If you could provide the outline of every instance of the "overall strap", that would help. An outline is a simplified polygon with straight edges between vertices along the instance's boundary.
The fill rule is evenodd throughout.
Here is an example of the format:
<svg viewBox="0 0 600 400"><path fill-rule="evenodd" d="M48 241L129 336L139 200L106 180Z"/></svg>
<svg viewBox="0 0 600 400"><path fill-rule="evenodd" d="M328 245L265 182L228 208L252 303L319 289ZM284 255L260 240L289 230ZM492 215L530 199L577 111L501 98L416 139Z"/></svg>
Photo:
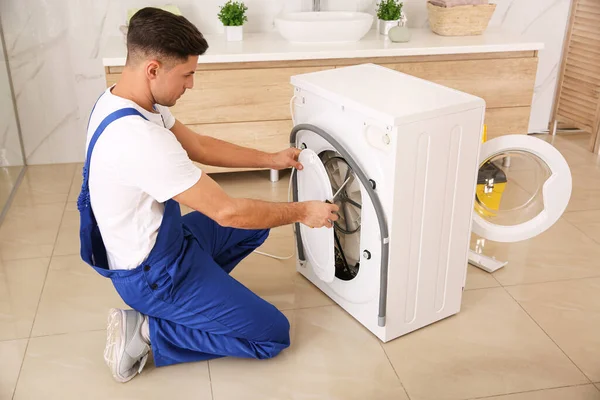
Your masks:
<svg viewBox="0 0 600 400"><path fill-rule="evenodd" d="M148 120L144 115L134 108L124 108L115 111L107 116L99 125L95 131L91 139L88 147L87 152L85 163L83 170L83 187L87 188L88 184L90 164L92 152L97 141L100 136L109 124L120 118L128 116L136 115Z"/></svg>

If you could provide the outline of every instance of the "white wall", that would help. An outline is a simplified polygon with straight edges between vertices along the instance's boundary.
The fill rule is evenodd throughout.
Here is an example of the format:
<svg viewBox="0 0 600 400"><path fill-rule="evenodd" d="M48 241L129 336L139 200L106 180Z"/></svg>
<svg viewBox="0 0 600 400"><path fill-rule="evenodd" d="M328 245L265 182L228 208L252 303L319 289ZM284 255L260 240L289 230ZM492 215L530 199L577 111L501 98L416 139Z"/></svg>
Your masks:
<svg viewBox="0 0 600 400"><path fill-rule="evenodd" d="M546 130L550 119L562 54L562 50L570 9L570 0L499 0L497 10L491 24L502 26L525 37L545 43L545 49L539 53L539 62L530 123L530 132L537 132Z"/></svg>
<svg viewBox="0 0 600 400"><path fill-rule="evenodd" d="M223 30L215 15L224 0L103 0L54 0L50 2L42 0L2 0L0 10L14 82L27 162L31 164L82 162L87 118L93 104L105 87L100 50L106 38L119 34L119 26L123 24L129 8L174 3L204 33L217 33ZM491 23L546 43L546 49L540 53L540 64L530 128L532 132L546 129L553 99L565 25L568 17L569 0L497 0L498 7ZM268 31L273 29L273 17L281 11L308 11L313 0L246 0L249 18L246 32ZM375 13L375 0L321 0L322 8L329 10L361 10ZM427 27L426 0L407 0L404 6L412 27Z"/></svg>
<svg viewBox="0 0 600 400"><path fill-rule="evenodd" d="M23 165L23 160L20 142L18 132L17 121L15 116L12 93L11 90L7 65L7 61L4 55L4 47L0 39L0 167L19 166Z"/></svg>

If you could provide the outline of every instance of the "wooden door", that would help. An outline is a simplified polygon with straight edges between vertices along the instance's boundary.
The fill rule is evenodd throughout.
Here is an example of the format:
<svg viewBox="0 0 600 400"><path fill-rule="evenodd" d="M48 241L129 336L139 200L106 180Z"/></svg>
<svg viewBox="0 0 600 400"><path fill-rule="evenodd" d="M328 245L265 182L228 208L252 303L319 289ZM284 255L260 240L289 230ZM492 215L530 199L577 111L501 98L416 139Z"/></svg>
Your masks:
<svg viewBox="0 0 600 400"><path fill-rule="evenodd" d="M567 34L565 39L561 69L551 124L554 134L558 123L567 123L591 134L589 146L590 151L600 154L600 9L600 0L573 0Z"/></svg>

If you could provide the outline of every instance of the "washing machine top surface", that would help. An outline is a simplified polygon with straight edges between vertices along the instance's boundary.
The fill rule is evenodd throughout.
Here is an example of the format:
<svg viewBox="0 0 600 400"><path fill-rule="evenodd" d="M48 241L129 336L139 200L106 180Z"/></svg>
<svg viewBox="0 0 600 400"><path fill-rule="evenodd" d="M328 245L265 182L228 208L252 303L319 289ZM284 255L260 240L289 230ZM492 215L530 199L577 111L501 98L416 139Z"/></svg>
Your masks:
<svg viewBox="0 0 600 400"><path fill-rule="evenodd" d="M478 97L378 65L372 64L357 65L292 76L291 81L292 85L303 90L314 93L335 103L391 126L404 124L430 117L437 117L443 114L454 113L479 107L485 109L485 101Z"/></svg>
<svg viewBox="0 0 600 400"><path fill-rule="evenodd" d="M335 279L335 260L334 237L333 228L321 227L323 228L312 228L300 223L300 230L306 256L316 274L322 281L330 283ZM313 150L305 149L300 153L298 161L303 165L303 170L297 170L298 186L298 201L325 201L332 198L333 192L324 165L318 156Z"/></svg>

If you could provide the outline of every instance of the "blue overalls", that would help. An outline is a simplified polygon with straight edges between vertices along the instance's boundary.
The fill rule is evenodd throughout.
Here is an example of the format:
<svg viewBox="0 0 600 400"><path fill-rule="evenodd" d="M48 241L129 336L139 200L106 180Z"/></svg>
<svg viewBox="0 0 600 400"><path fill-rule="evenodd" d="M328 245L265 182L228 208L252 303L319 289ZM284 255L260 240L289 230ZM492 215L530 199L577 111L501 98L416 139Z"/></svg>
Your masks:
<svg viewBox="0 0 600 400"><path fill-rule="evenodd" d="M83 183L79 197L81 258L100 274L111 279L114 286L126 304L149 317L150 337L154 360L157 367L186 362L205 360L226 356L263 359L273 357L290 345L289 323L285 316L272 305L259 297L229 275L236 265L267 239L270 230L249 230L225 228L199 212L192 212L182 217L178 203L171 199L166 202L164 215L154 247L144 263L132 270L110 270L103 241L91 207L88 181L92 151L97 140L107 126L116 119L145 117L132 107L115 111L104 119L95 132L88 147L83 173Z"/></svg>

